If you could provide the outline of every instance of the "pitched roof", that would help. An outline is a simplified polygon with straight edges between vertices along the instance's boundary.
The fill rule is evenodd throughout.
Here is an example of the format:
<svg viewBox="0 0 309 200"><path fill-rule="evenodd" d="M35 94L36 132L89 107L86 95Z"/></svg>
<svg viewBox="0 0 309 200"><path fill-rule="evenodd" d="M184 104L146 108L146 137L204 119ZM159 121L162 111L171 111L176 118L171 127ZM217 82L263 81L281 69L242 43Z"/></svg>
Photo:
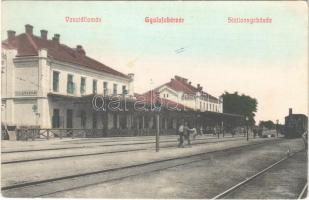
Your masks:
<svg viewBox="0 0 309 200"><path fill-rule="evenodd" d="M181 91L187 94L194 94L197 92L195 91L191 88L184 84L180 81L175 79L172 79L171 81L165 84L167 86L176 91Z"/></svg>
<svg viewBox="0 0 309 200"><path fill-rule="evenodd" d="M154 91L149 91L143 94L139 94L135 93L134 95L138 101L139 99L147 104L153 104L158 101L162 104L163 107L176 108L180 110L191 110L193 109L189 107L179 103L172 101L168 99L162 98L158 95L156 91L152 90Z"/></svg>
<svg viewBox="0 0 309 200"><path fill-rule="evenodd" d="M164 85L160 86L160 88L165 85L169 87L174 90L180 92L184 92L185 94L194 95L198 92L201 92L202 95L209 97L209 99L217 101L219 99L215 97L190 84L189 82L188 84L188 79L179 76L175 76L175 78L171 79L170 82L164 84Z"/></svg>
<svg viewBox="0 0 309 200"><path fill-rule="evenodd" d="M38 50L43 48L48 50L48 57L52 58L59 61L75 64L81 65L81 66L100 71L117 76L129 79L130 77L105 65L102 63L89 57L84 54L84 50L82 49L82 53L77 49L69 47L65 45L55 41L41 38L32 34L23 33L16 36L9 41L9 39L2 41L2 47L6 49L17 49L17 57L32 56L38 56Z"/></svg>

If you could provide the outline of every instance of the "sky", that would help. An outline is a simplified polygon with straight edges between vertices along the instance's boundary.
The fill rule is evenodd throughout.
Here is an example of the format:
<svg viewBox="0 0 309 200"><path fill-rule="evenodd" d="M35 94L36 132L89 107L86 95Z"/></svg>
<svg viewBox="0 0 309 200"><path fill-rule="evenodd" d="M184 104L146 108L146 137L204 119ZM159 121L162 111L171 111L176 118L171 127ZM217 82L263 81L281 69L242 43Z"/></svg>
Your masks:
<svg viewBox="0 0 309 200"><path fill-rule="evenodd" d="M249 95L257 99L258 103L258 110L256 114L256 121L263 120L270 120L284 122L284 118L288 113L288 108L293 108L293 113L308 114L308 15L307 4L303 1L274 1L266 2L256 1L248 2L242 1L238 2L234 1L183 2L179 1L173 2L123 2L71 1L59 2L49 1L45 2L37 1L6 1L2 3L1 30L2 40L6 39L6 30L15 30L17 34L24 33L24 24L30 24L34 26L34 35L40 35L40 29L47 29L49 40L56 33L60 34L60 42L72 47L79 44L83 46L87 55L124 73L135 73L135 91L141 93L167 82L176 75L187 78L194 84L201 84L206 92L218 96L226 91ZM184 19L184 23L178 24L153 24L145 23L145 17L180 17ZM272 23L258 24L252 24L228 23L228 17L254 18L259 17L272 19ZM101 17L101 23L67 23L64 17ZM175 51L181 48L185 48L180 54Z"/></svg>

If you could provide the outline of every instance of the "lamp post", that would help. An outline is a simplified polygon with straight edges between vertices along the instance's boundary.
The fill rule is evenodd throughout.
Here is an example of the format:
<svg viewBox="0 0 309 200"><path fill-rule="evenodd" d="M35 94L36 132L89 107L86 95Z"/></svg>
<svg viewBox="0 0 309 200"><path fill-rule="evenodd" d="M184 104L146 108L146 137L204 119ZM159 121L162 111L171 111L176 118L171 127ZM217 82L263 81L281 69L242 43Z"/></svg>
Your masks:
<svg viewBox="0 0 309 200"><path fill-rule="evenodd" d="M247 115L246 117L246 130L247 138L247 142L249 139L248 126L249 119Z"/></svg>
<svg viewBox="0 0 309 200"><path fill-rule="evenodd" d="M156 140L155 148L156 152L159 152L160 147L159 144L160 136L159 138L160 134L160 118L159 111L156 110L157 108L155 104L153 108L153 102L154 104L153 99L154 101L153 96L154 98L153 93L152 87L153 81L151 77L150 82L150 89L151 95L150 99L151 107L150 106L151 111L155 112L154 117L156 121L156 127L155 142ZM156 98L154 99L157 99L157 96L155 96ZM157 102L154 103L157 104Z"/></svg>
<svg viewBox="0 0 309 200"><path fill-rule="evenodd" d="M150 109L152 112L153 106L152 108L153 104L152 106L153 102L153 95L152 86L153 82L151 78L150 80Z"/></svg>

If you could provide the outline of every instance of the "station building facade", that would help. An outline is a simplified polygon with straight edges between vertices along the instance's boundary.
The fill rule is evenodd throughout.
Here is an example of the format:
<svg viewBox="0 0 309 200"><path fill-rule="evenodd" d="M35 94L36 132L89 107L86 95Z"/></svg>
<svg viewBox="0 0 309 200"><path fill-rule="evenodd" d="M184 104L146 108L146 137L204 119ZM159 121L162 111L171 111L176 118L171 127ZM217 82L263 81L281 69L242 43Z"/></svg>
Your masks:
<svg viewBox="0 0 309 200"><path fill-rule="evenodd" d="M93 94L100 94L106 96L123 94L129 98L133 97L134 91L134 74L124 74L109 67L87 56L83 47L79 45L74 48L69 47L61 43L59 34L55 34L52 39L48 39L46 30L41 30L41 35L37 36L33 34L33 26L29 25L25 25L25 32L18 35L13 31L8 31L8 37L2 43L1 95L2 99L1 112L1 122L6 125L21 126L38 126L41 128L91 128L95 125L96 128L103 127L102 120L97 120L90 107L84 107L77 103L81 97ZM94 120L96 124L92 124Z"/></svg>

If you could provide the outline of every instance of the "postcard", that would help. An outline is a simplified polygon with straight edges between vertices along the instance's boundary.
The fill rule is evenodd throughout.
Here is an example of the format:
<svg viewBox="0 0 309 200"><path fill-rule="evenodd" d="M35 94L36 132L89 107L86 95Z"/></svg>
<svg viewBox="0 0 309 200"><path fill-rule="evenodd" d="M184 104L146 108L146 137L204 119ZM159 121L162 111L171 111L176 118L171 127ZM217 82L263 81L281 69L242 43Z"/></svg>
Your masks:
<svg viewBox="0 0 309 200"><path fill-rule="evenodd" d="M298 199L307 197L308 100L308 4L304 1L48 1L2 1L1 6L1 175L1 193L3 198L34 198L171 199Z"/></svg>

